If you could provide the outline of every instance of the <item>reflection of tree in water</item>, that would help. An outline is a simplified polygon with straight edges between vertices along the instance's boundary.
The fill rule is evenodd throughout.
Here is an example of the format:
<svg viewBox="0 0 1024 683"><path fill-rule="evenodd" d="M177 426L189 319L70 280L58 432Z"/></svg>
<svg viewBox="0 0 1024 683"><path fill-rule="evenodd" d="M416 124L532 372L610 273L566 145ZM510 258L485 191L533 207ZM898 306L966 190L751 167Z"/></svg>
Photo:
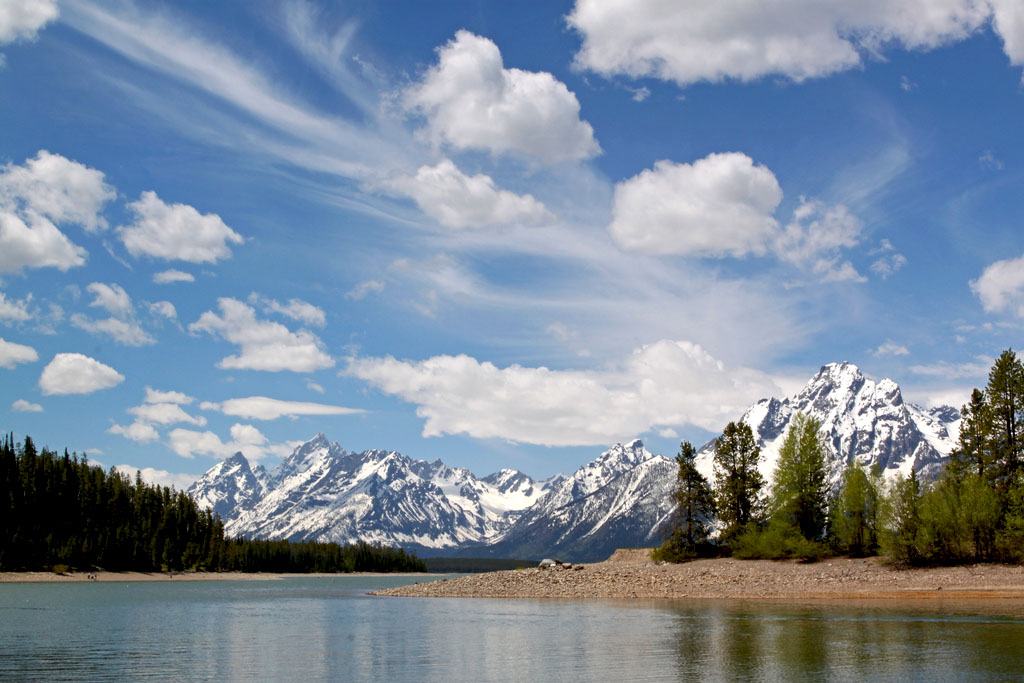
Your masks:
<svg viewBox="0 0 1024 683"><path fill-rule="evenodd" d="M694 603L688 606L679 605L672 609L676 631L677 654L676 665L679 678L710 680L803 680L807 679L876 680L944 680L954 677L1018 676L1024 668L1024 651L1019 646L1024 633L1024 621L1021 617L964 615L952 614L940 604L931 603L920 609L895 610L891 603L863 606L837 604L807 605L783 605L776 603Z"/></svg>

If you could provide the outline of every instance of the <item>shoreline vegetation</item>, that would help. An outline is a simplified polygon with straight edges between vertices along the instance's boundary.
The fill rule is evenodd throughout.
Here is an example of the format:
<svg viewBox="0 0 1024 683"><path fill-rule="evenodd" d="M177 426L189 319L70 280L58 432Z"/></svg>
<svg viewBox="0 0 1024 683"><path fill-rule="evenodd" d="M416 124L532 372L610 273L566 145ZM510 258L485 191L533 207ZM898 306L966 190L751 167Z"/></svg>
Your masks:
<svg viewBox="0 0 1024 683"><path fill-rule="evenodd" d="M293 578L319 578L396 576L419 577L439 576L422 572L349 572L327 573L320 572L306 573L264 572L216 572L194 571L173 572L101 571L94 572L70 571L61 573L42 571L26 571L22 572L0 572L0 584L9 583L60 583L105 582L122 583L135 582L198 581L272 581Z"/></svg>
<svg viewBox="0 0 1024 683"><path fill-rule="evenodd" d="M560 568L536 568L492 572L375 591L376 596L527 599L629 599L654 600L705 599L774 600L893 600L964 601L1011 600L1016 608L1024 611L1024 565L980 564L918 568L897 568L876 558L834 558L809 564L793 560L746 560L730 558L700 559L682 563L653 562L650 558L651 549L619 550L604 562Z"/></svg>

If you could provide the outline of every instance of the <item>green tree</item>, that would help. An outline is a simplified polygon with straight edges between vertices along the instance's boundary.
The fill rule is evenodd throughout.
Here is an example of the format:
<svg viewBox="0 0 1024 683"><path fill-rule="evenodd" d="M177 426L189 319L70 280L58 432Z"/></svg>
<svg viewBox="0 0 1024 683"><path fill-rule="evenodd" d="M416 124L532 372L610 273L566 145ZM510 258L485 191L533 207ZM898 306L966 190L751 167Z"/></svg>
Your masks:
<svg viewBox="0 0 1024 683"><path fill-rule="evenodd" d="M903 564L917 564L922 560L923 530L921 516L921 487L915 473L912 469L909 477L897 477L888 496L884 499L883 512L884 523L881 538L883 551L895 562Z"/></svg>
<svg viewBox="0 0 1024 683"><path fill-rule="evenodd" d="M816 540L822 537L825 529L827 498L827 491L824 447L819 436L820 422L798 412L793 418L781 445L772 488L772 517L794 526L806 540Z"/></svg>
<svg viewBox="0 0 1024 683"><path fill-rule="evenodd" d="M762 509L760 494L765 482L757 467L760 457L760 448L755 441L751 430L747 424L730 422L715 443L714 467L715 475L715 501L718 511L722 540L730 544L750 523L761 521Z"/></svg>
<svg viewBox="0 0 1024 683"><path fill-rule="evenodd" d="M697 556L702 548L707 545L709 532L708 520L715 514L714 496L706 479L698 470L695 464L697 452L689 441L683 441L680 446L680 450L675 459L678 465L674 495L676 504L673 522L669 536L661 547L655 552L654 559L668 561L679 561Z"/></svg>
<svg viewBox="0 0 1024 683"><path fill-rule="evenodd" d="M975 472L979 477L992 476L993 456L991 448L992 442L992 416L984 393L975 388L972 393L970 402L961 407L961 427L958 446L948 467L950 474L959 479L968 472Z"/></svg>
<svg viewBox="0 0 1024 683"><path fill-rule="evenodd" d="M849 463L843 473L839 491L831 506L829 520L829 532L834 547L840 552L859 557L876 554L878 547L879 517L881 498L877 474L868 475L855 461Z"/></svg>
<svg viewBox="0 0 1024 683"><path fill-rule="evenodd" d="M992 429L991 444L999 481L1004 485L1014 477L1023 460L1024 438L1022 431L1024 423L1024 366L1011 349L1007 349L997 359L990 372L986 393Z"/></svg>

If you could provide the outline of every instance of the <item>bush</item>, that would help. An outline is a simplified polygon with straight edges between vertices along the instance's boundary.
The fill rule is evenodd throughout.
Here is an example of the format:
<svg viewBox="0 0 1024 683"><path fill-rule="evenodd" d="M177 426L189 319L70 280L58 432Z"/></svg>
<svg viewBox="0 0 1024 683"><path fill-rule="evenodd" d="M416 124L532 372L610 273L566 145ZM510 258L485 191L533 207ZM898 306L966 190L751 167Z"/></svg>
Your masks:
<svg viewBox="0 0 1024 683"><path fill-rule="evenodd" d="M763 528L753 525L748 526L738 537L732 547L732 556L742 559L789 559L794 558L810 561L819 560L827 554L827 548L822 544L805 538L796 527L776 519Z"/></svg>

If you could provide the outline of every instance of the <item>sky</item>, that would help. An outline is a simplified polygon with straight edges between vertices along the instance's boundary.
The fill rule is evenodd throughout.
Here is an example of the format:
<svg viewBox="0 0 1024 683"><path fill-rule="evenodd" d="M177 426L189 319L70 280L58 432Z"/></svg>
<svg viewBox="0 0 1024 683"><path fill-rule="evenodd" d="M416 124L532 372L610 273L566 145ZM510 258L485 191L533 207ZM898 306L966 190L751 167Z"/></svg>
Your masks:
<svg viewBox="0 0 1024 683"><path fill-rule="evenodd" d="M637 0L389 2L0 0L0 426L9 433L181 488L237 450L269 467L319 431L352 452L376 447L468 468L481 476L508 466L539 478L574 470L617 442L641 438L651 451L672 456L683 438L700 445L760 398L793 394L825 363L851 361L872 378L891 377L916 404L961 406L1003 349L1019 346L1024 322L1024 8L1018 0L726 0Z"/></svg>

